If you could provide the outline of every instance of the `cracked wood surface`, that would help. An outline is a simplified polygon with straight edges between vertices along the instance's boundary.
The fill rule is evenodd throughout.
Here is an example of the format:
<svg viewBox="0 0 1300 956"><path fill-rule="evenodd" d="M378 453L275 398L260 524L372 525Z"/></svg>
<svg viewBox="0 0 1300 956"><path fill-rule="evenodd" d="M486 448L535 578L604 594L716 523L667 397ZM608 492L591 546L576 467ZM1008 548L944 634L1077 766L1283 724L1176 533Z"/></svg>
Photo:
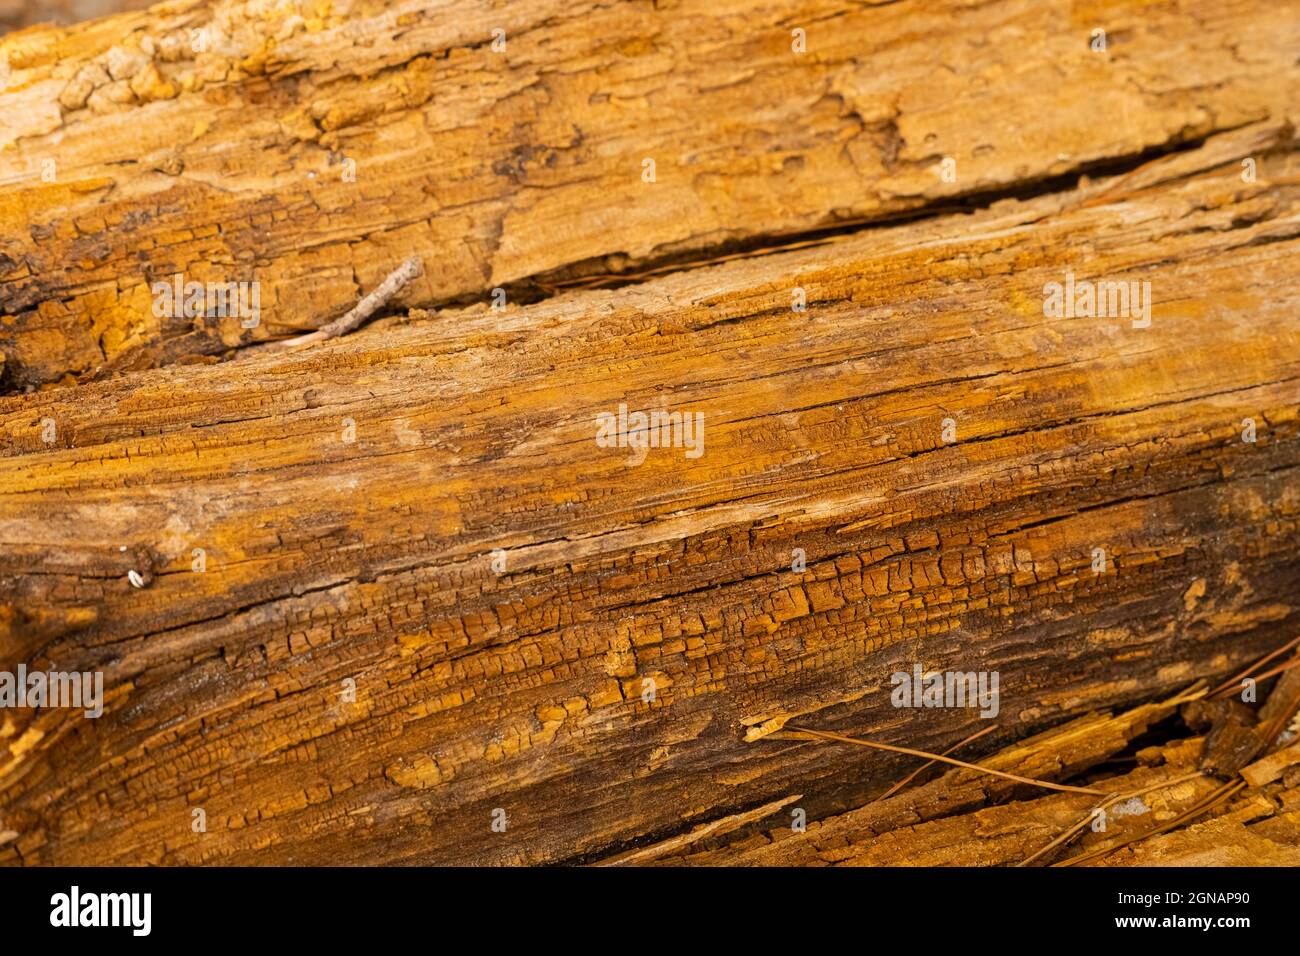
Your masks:
<svg viewBox="0 0 1300 956"><path fill-rule="evenodd" d="M1299 164L1289 125L1264 122L1075 189L831 239L818 245L674 274L622 289L573 291L501 314L483 305L388 320L299 354L248 355L223 365L158 370L0 401L0 662L105 670L106 714L94 721L60 711L5 711L0 729L0 860L56 863L525 862L599 860L800 794L811 821L860 805L915 762L779 739L794 717L938 752L985 724L971 711L893 709L887 676L908 667L1000 671L1003 727L964 757L1095 709L1173 692L1200 676L1226 676L1295 634L1300 532ZM595 442L595 416L619 407L704 412L705 454L654 448L639 468ZM1043 318L1043 285L1064 275L1150 281L1154 306L1149 329L1124 320ZM1259 181L1241 182L1240 157L1259 157ZM191 832L191 808L206 810L208 832ZM806 289L808 312L791 311L792 287ZM494 808L508 811L508 834L491 831ZM191 571L192 548L206 549L207 572ZM1094 547L1109 555L1104 575L1090 568ZM943 418L956 421L956 443L941 440ZM1246 417L1258 423L1256 443L1240 438ZM56 423L57 443L42 444L44 421Z"/></svg>
<svg viewBox="0 0 1300 956"><path fill-rule="evenodd" d="M480 299L497 286L526 297L568 280L703 256L779 236L953 204L1287 115L1297 100L1295 50L1300 47L1300 11L1295 2L976 2L953 0L866 5L838 0L596 3L546 0L512 3L340 0L327 9L307 0L199 3L182 1L86 24L29 30L0 40L0 165L0 385L9 390L222 354L256 339L294 334L336 318L410 254L424 259L427 275L408 289L403 305L425 307ZM235 318L167 319L154 316L149 285L179 272L194 281L258 281L264 322L250 332ZM806 29L807 53L793 53L791 30ZM656 183L641 182L643 158L656 160ZM1091 30L1107 30L1106 52L1090 49ZM506 30L506 51L492 50L491 30ZM939 175L944 157L956 161L954 183ZM56 159L55 182L42 181L43 160Z"/></svg>

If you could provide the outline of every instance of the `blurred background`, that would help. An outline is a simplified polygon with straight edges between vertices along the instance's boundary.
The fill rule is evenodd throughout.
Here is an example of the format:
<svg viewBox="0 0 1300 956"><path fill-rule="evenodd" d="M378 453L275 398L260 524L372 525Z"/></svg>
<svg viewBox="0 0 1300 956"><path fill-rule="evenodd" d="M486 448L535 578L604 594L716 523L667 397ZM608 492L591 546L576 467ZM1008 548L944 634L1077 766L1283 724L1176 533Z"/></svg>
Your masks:
<svg viewBox="0 0 1300 956"><path fill-rule="evenodd" d="M0 34L43 22L69 23L93 18L124 10L141 9L159 0L0 0Z"/></svg>

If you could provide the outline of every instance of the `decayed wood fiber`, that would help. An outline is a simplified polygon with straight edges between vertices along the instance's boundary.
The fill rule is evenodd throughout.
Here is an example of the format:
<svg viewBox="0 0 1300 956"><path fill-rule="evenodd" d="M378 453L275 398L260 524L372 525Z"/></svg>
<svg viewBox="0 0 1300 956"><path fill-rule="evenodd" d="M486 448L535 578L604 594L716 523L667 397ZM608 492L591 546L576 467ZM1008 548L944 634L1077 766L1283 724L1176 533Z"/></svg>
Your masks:
<svg viewBox="0 0 1300 956"><path fill-rule="evenodd" d="M402 301L420 307L480 299L499 286L521 295L593 273L617 273L811 229L883 217L1029 184L1272 118L1280 121L1297 101L1295 50L1300 47L1300 10L1295 3L1240 0L1080 3L1073 0L864 4L843 0L596 3L542 0L506 4L296 0L179 2L91 23L25 31L0 40L10 77L0 80L0 383L8 390L225 353L254 339L292 334L340 315L402 260L416 253L427 268ZM179 272L196 281L258 281L267 321L251 331L234 319L174 320L153 315L149 285ZM1104 53L1089 46L1096 28L1108 31ZM806 31L806 53L793 51L792 30ZM642 182L644 159L656 162L655 184ZM944 159L954 160L955 180L939 175ZM56 161L54 182L42 179L46 160ZM503 52L491 45L497 28L506 31Z"/></svg>
<svg viewBox="0 0 1300 956"><path fill-rule="evenodd" d="M1001 673L1000 729L969 747L972 760L1037 730L1104 708L1171 694L1202 676L1225 676L1296 634L1300 531L1300 315L1296 286L1300 191L1291 125L1274 117L1116 175L978 211L859 231L817 245L668 275L621 289L574 291L498 313L485 304L391 319L301 352L245 355L222 365L168 368L0 401L0 567L4 658L106 672L106 714L95 722L61 712L8 711L0 730L0 816L15 835L0 847L5 862L526 862L599 860L795 796L813 821L860 806L916 765L913 759L783 739L782 726L802 722L939 752L985 724L971 710L897 710L889 704L888 674L910 665ZM595 442L595 417L620 406L704 413L705 454L655 448L638 468ZM1152 321L1044 318L1043 286L1065 274L1151 282ZM1258 158L1258 180L1242 182L1241 157ZM792 311L792 288L806 289L808 311ZM193 808L206 810L207 833L191 831ZM494 809L508 812L507 833L491 830ZM45 419L57 423L57 444L41 443ZM1105 574L1090 567L1096 547L1109 555ZM202 547L208 570L191 571L192 549ZM1257 423L1257 441L1242 441L1243 419Z"/></svg>
<svg viewBox="0 0 1300 956"><path fill-rule="evenodd" d="M930 849L918 838L917 846L895 853L892 864L972 863L972 859L953 859L967 849L980 856L979 863L1018 862L1011 854L1023 850L1019 860L1027 857L1088 811L1098 799L1070 794L1042 795L1042 791L982 773L958 768L892 797L808 823L805 832L794 831L787 820L776 816L772 807L764 815L773 829L723 841L704 852L692 846L686 852L670 840L601 861L605 865L656 863L675 865L765 865L808 866L838 864L851 859L874 840L887 834L931 833L928 824L965 826L965 839L956 841L958 848L931 860L920 859L917 851ZM990 770L1050 781L1072 778L1123 751L1133 739L1176 712L1177 702L1165 701L1141 705L1121 713L1093 712L999 750L980 762ZM1012 795L1036 797L1035 806L1060 797L1062 819L1046 824L1028 814L1016 834L1024 845L1014 845L997 861L975 842L977 828L967 822L969 814L988 803L1005 801Z"/></svg>
<svg viewBox="0 0 1300 956"><path fill-rule="evenodd" d="M1205 737L1178 737L1159 745L1136 748L1129 771L1108 774L1101 767L1175 712L1186 694L1118 714L1093 713L1017 743L981 761L985 769L1051 781L1086 778L1091 786L1115 796L1111 799L1072 793L1050 793L973 770L954 769L923 785L796 829L776 814L791 803L760 808L770 830L728 836L753 820L717 821L695 841L669 840L603 861L608 865L809 866L1185 865L1190 866L1294 866L1300 864L1300 754L1291 756L1270 737L1268 745L1281 770L1273 779L1237 789L1219 803L1211 799L1225 785L1205 763L1210 744ZM1281 681L1268 700L1288 697L1287 719L1294 717L1296 704Z"/></svg>

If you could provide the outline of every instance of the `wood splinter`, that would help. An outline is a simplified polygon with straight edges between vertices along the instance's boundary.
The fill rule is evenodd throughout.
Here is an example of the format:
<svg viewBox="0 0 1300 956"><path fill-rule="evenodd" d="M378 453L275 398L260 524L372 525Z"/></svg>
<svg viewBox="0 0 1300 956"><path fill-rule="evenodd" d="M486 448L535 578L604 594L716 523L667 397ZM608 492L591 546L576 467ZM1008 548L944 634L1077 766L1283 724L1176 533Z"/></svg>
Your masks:
<svg viewBox="0 0 1300 956"><path fill-rule="evenodd" d="M417 257L410 257L385 278L382 283L367 295L355 306L341 317L310 333L280 342L270 344L268 348L276 350L294 349L344 335L362 325L376 312L403 290L408 283L423 274L422 261Z"/></svg>

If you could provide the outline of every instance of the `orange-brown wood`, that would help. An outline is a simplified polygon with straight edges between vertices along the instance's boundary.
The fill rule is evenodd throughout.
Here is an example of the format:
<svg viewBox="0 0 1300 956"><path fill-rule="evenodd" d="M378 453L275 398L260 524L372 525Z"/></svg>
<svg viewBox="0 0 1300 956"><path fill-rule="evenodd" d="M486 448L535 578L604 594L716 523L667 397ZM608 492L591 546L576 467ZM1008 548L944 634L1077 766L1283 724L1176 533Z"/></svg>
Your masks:
<svg viewBox="0 0 1300 956"><path fill-rule="evenodd" d="M968 760L1083 712L1174 693L1201 677L1225 679L1296 634L1300 529L1300 323L1296 289L1298 169L1289 125L1274 118L1118 173L963 214L940 215L609 289L574 291L500 312L485 304L381 320L340 340L208 366L168 368L0 400L0 663L104 671L105 715L94 721L63 711L0 710L0 860L50 863L533 862L599 860L796 796L812 821L860 805L915 767L914 759L785 738L788 722L940 751L988 724L971 710L900 710L890 704L890 673L914 666L1001 673L1000 729L971 745ZM1046 317L1044 288L1070 273L1079 280L1150 282L1151 320ZM597 421L620 409L703 414L703 450L601 447ZM1258 179L1243 181L1242 158L1257 159Z"/></svg>
<svg viewBox="0 0 1300 956"><path fill-rule="evenodd" d="M518 303L592 274L625 274L836 227L1051 185L1057 177L1100 170L1250 123L1285 119L1298 100L1294 62L1300 31L1296 3L1229 0L998 3L699 0L616 3L529 0L510 4L287 0L183 0L86 24L23 31L0 39L0 186L0 386L10 390L225 354L258 339L296 334L336 318L412 253L427 267L400 301L418 308L485 300L499 287ZM154 314L150 285L179 274L195 282L259 282L264 320L249 329L233 317L188 318Z"/></svg>

